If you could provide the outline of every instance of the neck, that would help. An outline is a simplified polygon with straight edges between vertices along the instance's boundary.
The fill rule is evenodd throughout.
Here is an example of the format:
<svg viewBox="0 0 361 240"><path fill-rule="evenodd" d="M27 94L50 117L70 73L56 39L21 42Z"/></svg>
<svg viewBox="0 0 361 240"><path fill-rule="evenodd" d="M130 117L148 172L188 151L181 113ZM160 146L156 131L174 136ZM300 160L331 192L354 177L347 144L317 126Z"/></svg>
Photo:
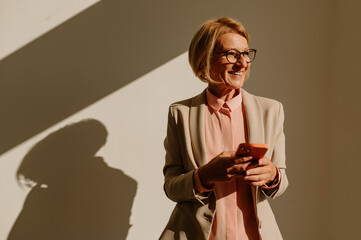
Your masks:
<svg viewBox="0 0 361 240"><path fill-rule="evenodd" d="M226 102L235 97L239 94L239 90L237 89L223 89L218 87L220 86L210 85L209 83L208 88L208 90L214 95L222 100Z"/></svg>

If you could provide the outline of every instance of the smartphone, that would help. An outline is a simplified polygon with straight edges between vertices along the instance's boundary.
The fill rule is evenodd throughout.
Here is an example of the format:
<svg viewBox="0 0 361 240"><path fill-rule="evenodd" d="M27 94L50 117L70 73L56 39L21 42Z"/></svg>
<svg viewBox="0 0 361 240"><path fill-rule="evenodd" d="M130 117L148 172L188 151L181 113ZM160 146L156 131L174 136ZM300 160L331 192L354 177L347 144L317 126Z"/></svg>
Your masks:
<svg viewBox="0 0 361 240"><path fill-rule="evenodd" d="M266 144L245 143L241 143L238 147L236 154L238 156L252 156L254 160L255 159L259 159L263 157L267 151L268 149L268 145Z"/></svg>

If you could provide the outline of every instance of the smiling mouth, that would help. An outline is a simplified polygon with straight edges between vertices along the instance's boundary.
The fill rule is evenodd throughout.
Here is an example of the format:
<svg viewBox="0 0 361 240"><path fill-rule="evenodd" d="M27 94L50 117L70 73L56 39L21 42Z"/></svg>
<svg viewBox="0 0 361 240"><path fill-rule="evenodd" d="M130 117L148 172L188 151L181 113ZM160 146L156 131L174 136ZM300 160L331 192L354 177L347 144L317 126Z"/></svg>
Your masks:
<svg viewBox="0 0 361 240"><path fill-rule="evenodd" d="M237 72L239 71L230 71L229 74L234 75L240 76L243 75L244 72L242 71Z"/></svg>

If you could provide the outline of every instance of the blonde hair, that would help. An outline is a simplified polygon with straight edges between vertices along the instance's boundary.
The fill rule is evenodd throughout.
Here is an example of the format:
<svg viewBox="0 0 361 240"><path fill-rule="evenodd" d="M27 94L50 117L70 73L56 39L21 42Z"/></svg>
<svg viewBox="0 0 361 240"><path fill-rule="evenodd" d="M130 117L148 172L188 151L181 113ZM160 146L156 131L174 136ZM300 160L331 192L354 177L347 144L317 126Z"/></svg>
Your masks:
<svg viewBox="0 0 361 240"><path fill-rule="evenodd" d="M220 38L223 34L232 32L237 33L246 38L248 44L249 42L249 35L247 31L243 25L239 22L230 18L219 18L210 20L204 23L196 33L193 38L190 44L189 48L188 57L190 65L193 71L198 78L203 81L207 83L216 83L211 77L210 68L210 64L214 49L217 48L218 43ZM247 70L246 79L248 75L248 71Z"/></svg>

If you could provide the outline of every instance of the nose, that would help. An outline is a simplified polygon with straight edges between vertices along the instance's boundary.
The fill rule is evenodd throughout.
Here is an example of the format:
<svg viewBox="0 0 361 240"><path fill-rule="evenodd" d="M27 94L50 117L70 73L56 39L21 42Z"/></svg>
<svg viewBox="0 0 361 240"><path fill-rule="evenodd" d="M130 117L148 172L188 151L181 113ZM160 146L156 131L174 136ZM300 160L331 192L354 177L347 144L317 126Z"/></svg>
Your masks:
<svg viewBox="0 0 361 240"><path fill-rule="evenodd" d="M236 64L242 67L243 68L247 67L248 63L245 57L241 56L240 56L238 60L235 64Z"/></svg>

